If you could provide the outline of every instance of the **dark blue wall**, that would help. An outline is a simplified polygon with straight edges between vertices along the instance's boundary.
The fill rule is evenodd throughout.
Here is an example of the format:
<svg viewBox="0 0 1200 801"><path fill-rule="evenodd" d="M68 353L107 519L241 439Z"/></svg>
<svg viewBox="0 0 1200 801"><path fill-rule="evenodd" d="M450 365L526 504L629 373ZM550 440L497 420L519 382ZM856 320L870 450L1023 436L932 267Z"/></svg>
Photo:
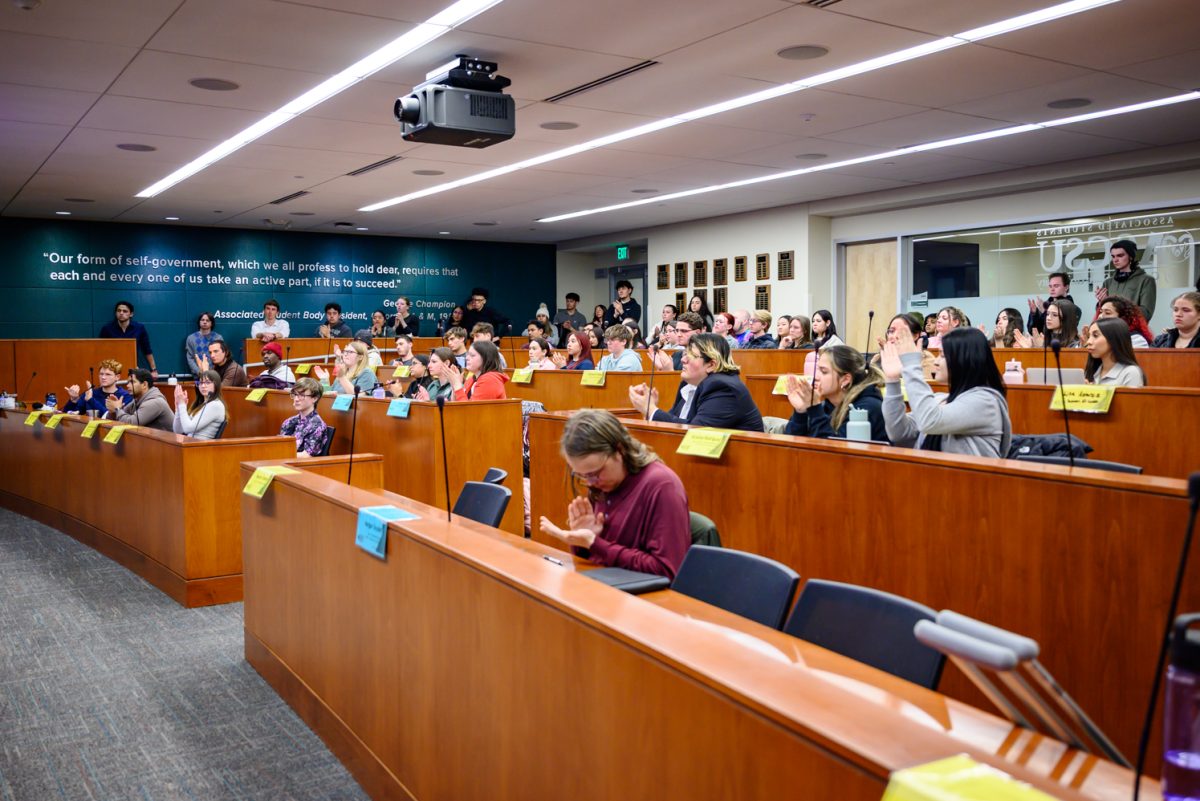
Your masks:
<svg viewBox="0 0 1200 801"><path fill-rule="evenodd" d="M380 307L391 313L398 294L411 298L422 321L422 334L433 334L436 319L444 316L477 285L490 289L491 303L521 328L542 301L555 308L555 251L554 246L226 229L0 218L0 283L7 311L0 323L0 338L92 338L111 317L114 303L122 298L135 304L135 319L148 327L158 367L163 372L183 372L183 343L202 310L217 314L217 330L239 346L268 298L277 298L294 336L312 336L327 301L338 301L352 329L367 327L371 311ZM209 265L154 265L153 259L191 260Z"/></svg>

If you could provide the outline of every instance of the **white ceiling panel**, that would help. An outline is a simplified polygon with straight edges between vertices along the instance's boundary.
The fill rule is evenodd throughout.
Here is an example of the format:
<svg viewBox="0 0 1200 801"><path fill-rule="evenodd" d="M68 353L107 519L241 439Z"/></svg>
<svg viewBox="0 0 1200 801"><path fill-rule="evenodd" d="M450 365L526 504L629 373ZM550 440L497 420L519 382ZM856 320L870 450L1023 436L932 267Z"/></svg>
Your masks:
<svg viewBox="0 0 1200 801"><path fill-rule="evenodd" d="M99 93L43 88L5 83L0 83L0 120L67 125L73 125L78 122L99 97Z"/></svg>
<svg viewBox="0 0 1200 801"><path fill-rule="evenodd" d="M92 0L51 0L29 13L6 6L0 14L0 30L77 40L135 47L141 47L180 5L179 0L106 0L99 2Z"/></svg>
<svg viewBox="0 0 1200 801"><path fill-rule="evenodd" d="M30 176L69 133L71 129L67 126L11 121L0 121L0 142L3 142L3 149L0 153L0 169L19 173L27 171Z"/></svg>
<svg viewBox="0 0 1200 801"><path fill-rule="evenodd" d="M849 128L909 115L927 110L925 106L910 105L817 89L809 89L749 107L728 112L710 119L717 124L756 130L780 132L797 137L805 136L818 137Z"/></svg>
<svg viewBox="0 0 1200 801"><path fill-rule="evenodd" d="M1134 142L1088 135L1061 129L1047 129L1004 138L962 145L947 151L958 157L1034 165L1073 160L1137 149L1144 146Z"/></svg>
<svg viewBox="0 0 1200 801"><path fill-rule="evenodd" d="M694 158L717 160L734 156L739 153L789 141L795 137L782 133L734 128L700 121L689 123L634 139L621 142L607 149L616 152L629 151L645 153L661 153L667 155L687 155Z"/></svg>
<svg viewBox="0 0 1200 801"><path fill-rule="evenodd" d="M1132 104L1165 97L1176 93L1158 85L1101 73L1090 73L1076 78L970 101L950 107L952 111L1020 123L1058 119L1092 111ZM1075 109L1057 110L1047 107L1048 102L1072 98L1091 99L1092 105Z"/></svg>
<svg viewBox="0 0 1200 801"><path fill-rule="evenodd" d="M852 16L944 36L962 32L1040 9L1052 4L1049 0L1006 0L1002 3L966 2L959 0L854 0L837 4L827 10L832 13Z"/></svg>
<svg viewBox="0 0 1200 801"><path fill-rule="evenodd" d="M1166 145L1195 140L1200 129L1200 101L1192 101L1187 103L1150 110L1133 114L1085 122L1071 127L1072 131L1100 136L1150 143L1156 145Z"/></svg>
<svg viewBox="0 0 1200 801"><path fill-rule="evenodd" d="M570 146L646 124L660 118L650 116L619 113L553 103L538 102L521 109L518 115L518 132L523 140L544 142L553 145L552 149ZM574 123L580 127L568 130L549 130L539 127L544 123L554 122Z"/></svg>
<svg viewBox="0 0 1200 801"><path fill-rule="evenodd" d="M739 164L768 167L778 171L793 170L876 153L883 149L877 146L847 143L821 138L802 138L738 154L733 160ZM807 158L797 158L801 155L812 156ZM824 154L818 159L817 154Z"/></svg>
<svg viewBox="0 0 1200 801"><path fill-rule="evenodd" d="M30 86L103 93L137 53L135 48L108 44L60 39L9 32L0 32L0 80Z"/></svg>
<svg viewBox="0 0 1200 801"><path fill-rule="evenodd" d="M1008 127L1005 123L981 117L936 110L932 110L916 114L837 132L824 138L856 144L870 145L882 149L891 149Z"/></svg>
<svg viewBox="0 0 1200 801"><path fill-rule="evenodd" d="M103 96L80 123L80 127L126 133L191 138L219 141L257 121L262 115L254 111L198 105L176 102L110 95ZM135 135L131 141L139 141Z"/></svg>
<svg viewBox="0 0 1200 801"><path fill-rule="evenodd" d="M1182 90L1190 90L1200 86L1200 49L1190 51L1113 68L1111 73Z"/></svg>
<svg viewBox="0 0 1200 801"><path fill-rule="evenodd" d="M693 67L674 62L665 62L560 101L559 105L565 107L580 107L612 112L664 117L682 113L769 88L777 83L725 75L707 75L700 81ZM596 72L589 79L602 77L606 72ZM572 87L576 84L565 83L558 91Z"/></svg>
<svg viewBox="0 0 1200 801"><path fill-rule="evenodd" d="M608 151L600 149L590 151L539 166L539 170L572 172L595 175L607 175L613 178L638 178L646 174L675 166L692 165L698 167L704 164L703 160L652 153L636 153L625 150L615 157Z"/></svg>
<svg viewBox="0 0 1200 801"><path fill-rule="evenodd" d="M418 22L428 19L451 4L451 0L406 0L402 4L392 0L278 0L280 3L363 15L401 21Z"/></svg>
<svg viewBox="0 0 1200 801"><path fill-rule="evenodd" d="M258 140L261 144L287 147L375 154L376 158L370 158L358 166L364 166L386 156L404 154L417 146L401 139L399 125L378 125L355 122L348 122L312 117L299 117L280 127Z"/></svg>
<svg viewBox="0 0 1200 801"><path fill-rule="evenodd" d="M947 152L917 153L899 157L890 162L871 162L838 169L833 172L840 174L882 178L919 183L947 180L1012 169L1014 165L997 161L961 158L947 154Z"/></svg>

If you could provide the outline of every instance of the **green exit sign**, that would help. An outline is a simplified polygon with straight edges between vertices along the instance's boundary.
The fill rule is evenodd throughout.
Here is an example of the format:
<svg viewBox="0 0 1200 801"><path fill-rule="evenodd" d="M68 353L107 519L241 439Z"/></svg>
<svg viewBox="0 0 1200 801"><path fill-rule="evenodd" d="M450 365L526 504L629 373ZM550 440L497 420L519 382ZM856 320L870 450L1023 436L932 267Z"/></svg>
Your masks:
<svg viewBox="0 0 1200 801"><path fill-rule="evenodd" d="M617 247L616 252L616 256L618 260L627 260L629 257L629 247L624 245Z"/></svg>

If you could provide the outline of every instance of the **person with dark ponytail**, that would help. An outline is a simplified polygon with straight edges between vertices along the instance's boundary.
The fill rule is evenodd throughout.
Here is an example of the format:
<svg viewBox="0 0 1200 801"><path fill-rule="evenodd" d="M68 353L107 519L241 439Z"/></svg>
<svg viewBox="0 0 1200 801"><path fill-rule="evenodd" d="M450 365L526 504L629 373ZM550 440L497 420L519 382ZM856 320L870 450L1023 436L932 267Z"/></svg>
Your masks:
<svg viewBox="0 0 1200 801"><path fill-rule="evenodd" d="M935 359L933 353L924 347L924 340L928 339L924 333L923 322L920 313L902 313L894 316L891 320L885 336L880 336L875 339L879 350L871 359L871 366L879 369L881 362L883 349L887 343L893 343L900 337L908 337L916 344L922 355L922 372L927 381L933 380L933 367Z"/></svg>
<svg viewBox="0 0 1200 801"><path fill-rule="evenodd" d="M1145 377L1135 357L1128 325L1119 318L1099 318L1090 327L1087 345L1089 355L1084 369L1085 379L1089 384L1140 387L1145 386Z"/></svg>
<svg viewBox="0 0 1200 801"><path fill-rule="evenodd" d="M1118 318L1124 321L1129 327L1133 348L1148 348L1154 337L1139 306L1123 297L1115 295L1110 295L1098 307L1097 318Z"/></svg>
<svg viewBox="0 0 1200 801"><path fill-rule="evenodd" d="M1005 388L984 333L970 327L949 329L942 337L941 354L935 361L935 380L949 382L950 395L934 394L922 373L920 352L915 342L906 337L899 337L885 346L881 363L886 382L883 409L889 441L896 445L968 455L1005 458L1011 445L1011 426ZM911 412L906 413L900 382L903 376Z"/></svg>
<svg viewBox="0 0 1200 801"><path fill-rule="evenodd" d="M814 337L813 346L819 350L830 346L846 344L838 335L836 327L831 311L821 309L813 313L811 321L812 331Z"/></svg>
<svg viewBox="0 0 1200 801"><path fill-rule="evenodd" d="M871 427L871 440L888 441L886 426L882 411L884 376L876 367L867 365L862 355L855 349L844 345L831 345L821 351L817 362L815 386L808 377L787 376L787 398L795 410L785 429L786 434L821 438L846 437L846 427L851 409L866 410Z"/></svg>

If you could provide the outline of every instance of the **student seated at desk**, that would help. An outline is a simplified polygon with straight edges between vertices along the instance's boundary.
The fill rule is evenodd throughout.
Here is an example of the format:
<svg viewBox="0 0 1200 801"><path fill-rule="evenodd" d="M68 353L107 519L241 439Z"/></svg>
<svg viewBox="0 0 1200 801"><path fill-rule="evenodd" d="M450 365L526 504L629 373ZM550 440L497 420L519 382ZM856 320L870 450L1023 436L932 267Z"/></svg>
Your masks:
<svg viewBox="0 0 1200 801"><path fill-rule="evenodd" d="M1174 299L1172 306L1174 328L1168 329L1153 340L1152 347L1159 348L1200 348L1200 292L1185 292Z"/></svg>
<svg viewBox="0 0 1200 801"><path fill-rule="evenodd" d="M642 362L637 353L629 349L633 337L629 329L617 323L604 330L605 344L609 353L602 358L597 368L602 371L623 371L636 372L642 370Z"/></svg>
<svg viewBox="0 0 1200 801"><path fill-rule="evenodd" d="M291 392L293 407L298 413L282 422L280 436L294 436L296 441L297 456L303 458L321 455L327 426L315 411L316 405L323 393L321 384L309 377L303 377L297 381Z"/></svg>
<svg viewBox="0 0 1200 801"><path fill-rule="evenodd" d="M933 380L933 371L934 355L929 350L922 348L922 342L925 338L921 320L919 313L902 313L894 316L891 320L885 337L877 337L876 341L880 350L871 358L871 366L879 369L885 344L895 342L898 337L907 335L921 348L922 358L922 371L925 378L929 381ZM927 326L929 318L925 318Z"/></svg>
<svg viewBox="0 0 1200 801"><path fill-rule="evenodd" d="M731 359L729 347L724 338L715 334L696 334L691 337L683 353L681 373L682 379L671 412L656 409L659 398L657 389L650 390L645 383L630 387L629 400L642 417L657 421L749 431L764 431L762 417L739 376L739 368Z"/></svg>
<svg viewBox="0 0 1200 801"><path fill-rule="evenodd" d="M850 409L866 410L871 428L871 440L886 442L888 438L882 410L883 397L879 390L884 384L884 376L877 368L867 365L864 358L856 349L843 345L827 345L820 353L817 364L815 385L808 376L789 375L787 381L787 397L794 411L785 429L785 434L820 438L845 437Z"/></svg>
<svg viewBox="0 0 1200 801"><path fill-rule="evenodd" d="M321 366L314 367L314 372L326 391L335 391L339 394L355 394L355 387L363 394L369 395L375 387L376 377L374 371L369 368L367 347L361 341L353 341L343 350L335 345L333 350L335 358L334 378L331 382L328 370Z"/></svg>
<svg viewBox="0 0 1200 801"><path fill-rule="evenodd" d="M173 431L174 415L167 401L159 389L153 386L153 377L151 371L138 368L130 370L129 375L128 386L132 399L123 405L115 393L107 396L105 400L108 417L124 424L153 428L168 432Z"/></svg>
<svg viewBox="0 0 1200 801"><path fill-rule="evenodd" d="M106 399L114 394L123 405L131 401L133 397L123 388L116 385L117 378L123 371L123 364L113 359L105 359L98 365L97 374L99 382L98 391L88 380L86 391L82 392L77 384L65 388L69 399L63 408L63 412L83 414L94 410L102 417L106 412Z"/></svg>
<svg viewBox="0 0 1200 801"><path fill-rule="evenodd" d="M530 339L528 346L528 353L529 357L528 368L535 370L555 370L557 366L553 359L552 347L546 339L542 338Z"/></svg>
<svg viewBox="0 0 1200 801"><path fill-rule="evenodd" d="M615 416L606 410L588 409L574 412L565 424L560 449L575 478L588 486L588 497L576 497L567 507L567 528L561 528L543 516L540 520L540 531L567 542L575 553L597 564L674 577L691 542L686 492L678 476L650 449L635 439Z"/></svg>
<svg viewBox="0 0 1200 801"><path fill-rule="evenodd" d="M499 351L493 343L482 341L473 343L467 352L466 363L470 375L464 380L462 372L456 365L447 365L444 372L454 391L454 401L477 400L501 400L506 399L505 385L509 379L500 366Z"/></svg>
<svg viewBox="0 0 1200 801"><path fill-rule="evenodd" d="M567 337L566 354L558 351L551 356L553 362L559 369L576 370L590 370L594 369L591 346L586 335L582 332L573 332Z"/></svg>
<svg viewBox="0 0 1200 801"><path fill-rule="evenodd" d="M1007 456L1011 442L1011 428L1005 388L984 334L971 326L949 329L941 338L942 355L935 360L935 380L949 382L950 395L934 394L922 374L920 351L916 343L904 336L885 346L882 361L882 371L887 381L883 409L888 439L896 445L952 453L1003 458ZM903 376L912 412L906 414L900 381Z"/></svg>
<svg viewBox="0 0 1200 801"><path fill-rule="evenodd" d="M174 391L175 409L173 429L176 434L187 435L199 440L210 440L215 438L218 431L226 419L226 409L220 394L220 377L213 369L200 372L196 381L196 397L189 406L186 392L182 385L177 384Z"/></svg>
<svg viewBox="0 0 1200 801"><path fill-rule="evenodd" d="M1089 354L1084 370L1085 380L1090 384L1135 387L1145 387L1145 378L1134 353L1129 325L1119 317L1099 318L1091 324L1088 335L1087 350Z"/></svg>
<svg viewBox="0 0 1200 801"><path fill-rule="evenodd" d="M449 380L449 366L456 363L454 355L449 347L438 347L433 350L428 358L428 371L430 380L425 386L419 387L411 397L419 401L436 401L440 396L446 400L453 400L454 389Z"/></svg>

